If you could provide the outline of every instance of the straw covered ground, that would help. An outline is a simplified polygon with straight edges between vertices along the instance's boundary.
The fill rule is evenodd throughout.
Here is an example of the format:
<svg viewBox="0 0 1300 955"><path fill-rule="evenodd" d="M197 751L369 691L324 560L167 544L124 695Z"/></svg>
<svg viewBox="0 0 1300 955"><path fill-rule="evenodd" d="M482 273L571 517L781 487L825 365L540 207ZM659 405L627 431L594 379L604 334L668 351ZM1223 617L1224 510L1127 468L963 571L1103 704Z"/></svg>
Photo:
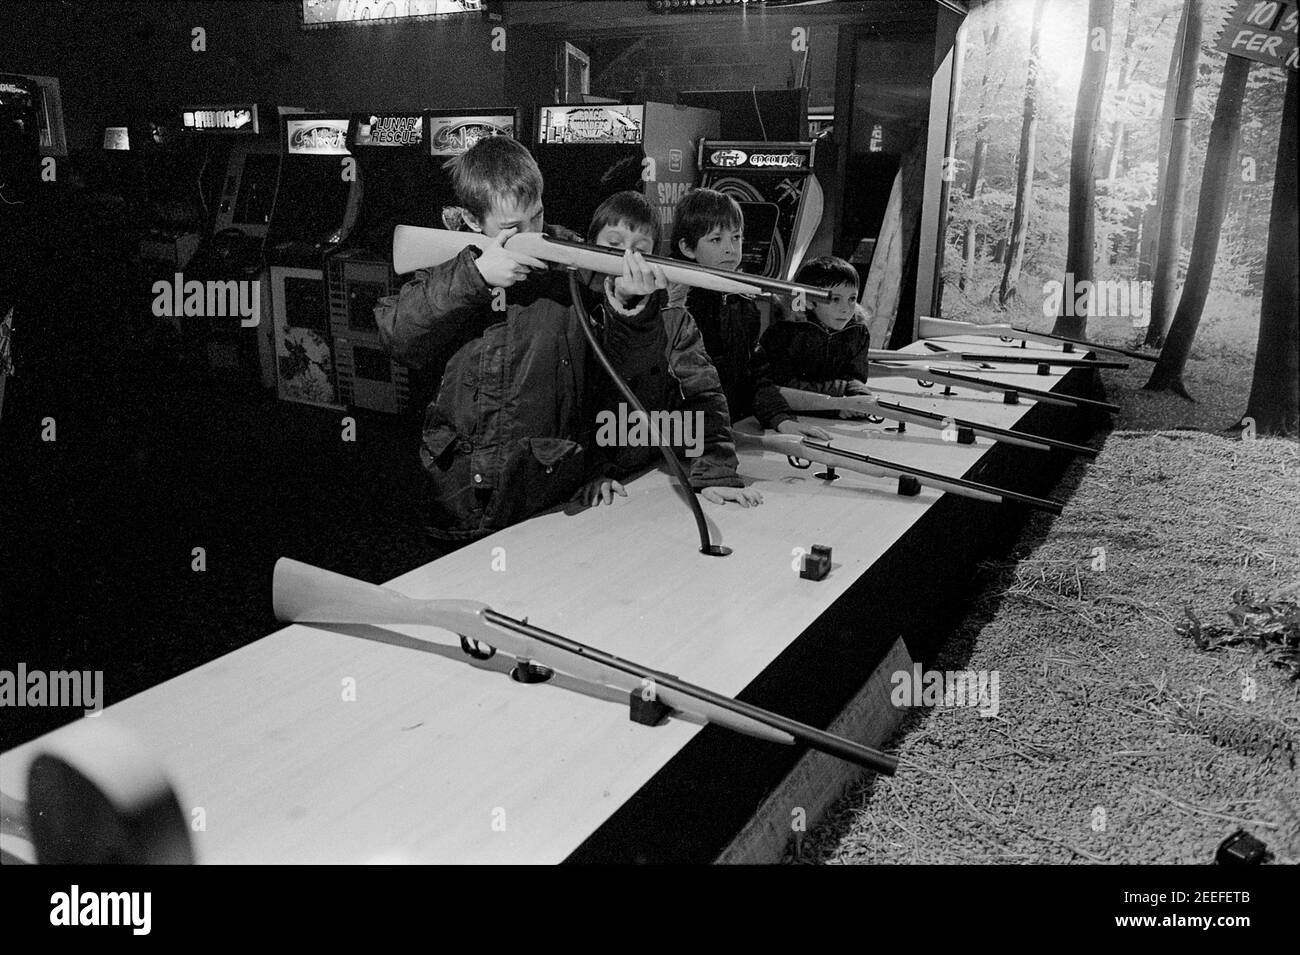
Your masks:
<svg viewBox="0 0 1300 955"><path fill-rule="evenodd" d="M984 672L989 680L979 705L914 706L891 746L904 760L895 778L867 777L802 841L800 861L844 863L1209 863L1223 839L1241 827L1266 843L1276 863L1300 863L1300 519L1300 444L1286 440L1235 440L1220 433L1244 407L1250 364L1240 349L1197 356L1188 368L1188 385L1214 395L1201 405L1138 391L1150 366L1119 373L1106 381L1109 396L1124 408L1096 461L1072 464L1056 493L1069 501L1060 517L1036 516L1013 553L979 567L976 597L962 625L927 670ZM1145 430L1171 418L1168 427L1204 430Z"/></svg>

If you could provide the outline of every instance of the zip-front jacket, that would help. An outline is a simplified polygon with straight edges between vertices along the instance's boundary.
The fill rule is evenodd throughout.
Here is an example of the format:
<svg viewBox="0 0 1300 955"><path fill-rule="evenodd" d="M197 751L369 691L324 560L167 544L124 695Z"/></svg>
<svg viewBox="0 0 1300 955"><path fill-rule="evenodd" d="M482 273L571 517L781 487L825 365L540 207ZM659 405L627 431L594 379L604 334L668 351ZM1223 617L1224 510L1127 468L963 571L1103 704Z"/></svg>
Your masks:
<svg viewBox="0 0 1300 955"><path fill-rule="evenodd" d="M756 376L761 382L838 397L845 395L848 381L867 381L869 366L869 331L862 315L858 312L844 328L833 332L813 318L790 318L772 324L763 335L756 357Z"/></svg>
<svg viewBox="0 0 1300 955"><path fill-rule="evenodd" d="M438 394L426 411L419 459L428 475L427 498L430 533L447 539L466 540L484 536L569 499L584 481L611 468L607 457L594 446L595 414L601 395L602 371L591 354L572 304L566 274L556 271L538 272L505 290L505 311L493 311L493 293L474 263L480 251L471 247L449 262L419 272L395 294L379 300L374 311L381 338L393 358L410 367L442 372ZM640 300L636 312L620 314L597 293L583 290L584 302L598 327L597 336L615 368L626 377L639 377L663 357L663 324L644 320L646 311L657 313L663 293Z"/></svg>
<svg viewBox="0 0 1300 955"><path fill-rule="evenodd" d="M753 414L764 428L774 428L783 421L794 418L793 413L774 385L757 380L753 363L761 323L757 307L747 296L720 293L705 289L671 286L669 292L670 307L683 301L701 334L706 352L717 371L733 423Z"/></svg>
<svg viewBox="0 0 1300 955"><path fill-rule="evenodd" d="M656 362L644 373L627 381L647 411L679 411L693 421L697 412L703 416L702 454L686 460L692 488L745 486L737 472L738 462L731 430L727 403L718 374L706 352L700 330L684 306L685 292L676 295L678 304L665 306L656 315L653 309L643 310L641 322L660 322L665 335L662 360ZM619 448L612 456L611 476L622 479L659 461L658 449L651 447ZM605 407L612 409L623 398L609 382Z"/></svg>

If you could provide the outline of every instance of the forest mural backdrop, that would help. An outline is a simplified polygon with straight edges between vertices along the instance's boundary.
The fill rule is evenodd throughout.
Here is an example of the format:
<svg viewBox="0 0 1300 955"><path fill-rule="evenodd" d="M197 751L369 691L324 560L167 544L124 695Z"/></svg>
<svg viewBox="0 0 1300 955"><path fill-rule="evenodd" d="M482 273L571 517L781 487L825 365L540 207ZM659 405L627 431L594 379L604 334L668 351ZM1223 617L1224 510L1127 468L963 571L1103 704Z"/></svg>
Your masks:
<svg viewBox="0 0 1300 955"><path fill-rule="evenodd" d="M1248 323L1258 350L1249 414L1269 433L1294 433L1300 426L1300 341L1296 332L1295 175L1295 65L1297 3L1250 0L988 0L974 3L959 39L943 305L947 317L1007 312L1013 320L1047 320L1063 333L1128 339L1162 351L1162 360L1146 387L1191 396L1182 377L1198 326L1204 317ZM1254 45L1255 60L1224 54L1216 45L1225 30L1234 38L1251 16L1276 40L1240 38L1239 48ZM1278 176L1279 145L1286 134L1291 144ZM1277 66L1258 62L1260 47L1276 54ZM1276 268L1268 270L1271 234ZM1283 208L1275 210L1275 180Z"/></svg>

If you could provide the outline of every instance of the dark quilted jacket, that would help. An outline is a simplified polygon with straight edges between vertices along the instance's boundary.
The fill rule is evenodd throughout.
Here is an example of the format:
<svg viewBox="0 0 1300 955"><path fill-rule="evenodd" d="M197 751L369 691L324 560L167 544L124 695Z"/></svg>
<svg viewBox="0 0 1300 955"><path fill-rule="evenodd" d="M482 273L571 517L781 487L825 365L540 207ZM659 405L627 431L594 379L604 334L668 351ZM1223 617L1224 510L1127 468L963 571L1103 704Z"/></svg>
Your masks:
<svg viewBox="0 0 1300 955"><path fill-rule="evenodd" d="M594 446L595 414L601 395L601 371L587 344L571 301L566 273L543 271L505 290L505 312L492 310L492 293L474 263L479 250L471 248L438 267L420 271L394 295L381 299L374 310L381 336L392 357L410 367L443 371L438 394L426 411L420 459L430 479L427 496L430 532L454 541L482 537L567 500L587 479L610 470L608 458ZM604 307L602 295L583 289L584 301L599 328L597 335L615 368L630 378L645 374L651 364L662 361L664 333L660 322L629 322ZM636 316L660 306L663 293L643 300Z"/></svg>

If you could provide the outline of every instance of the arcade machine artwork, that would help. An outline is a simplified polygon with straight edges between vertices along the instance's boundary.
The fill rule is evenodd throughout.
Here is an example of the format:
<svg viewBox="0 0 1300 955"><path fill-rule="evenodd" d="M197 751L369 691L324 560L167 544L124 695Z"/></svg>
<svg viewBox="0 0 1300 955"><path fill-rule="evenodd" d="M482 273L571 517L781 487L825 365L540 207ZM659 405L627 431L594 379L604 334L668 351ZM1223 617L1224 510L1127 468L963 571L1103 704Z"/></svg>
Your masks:
<svg viewBox="0 0 1300 955"><path fill-rule="evenodd" d="M281 399L338 409L343 407L338 398L332 339L324 277L324 258L346 239L357 216L361 188L358 176L347 174L349 118L348 114L301 114L283 117L283 151L278 185L266 241L276 353L277 393Z"/></svg>
<svg viewBox="0 0 1300 955"><path fill-rule="evenodd" d="M658 254L667 254L672 213L677 202L696 182L696 143L718 133L719 115L715 110L655 103L621 105L556 105L541 107L534 153L547 185L545 198L546 220L583 233L599 203L615 192L629 189L642 192L657 211L662 233Z"/></svg>
<svg viewBox="0 0 1300 955"><path fill-rule="evenodd" d="M702 176L701 185L730 195L740 203L745 216L745 231L742 270L756 275L792 280L823 217L823 190L812 171L815 142L703 141L700 145L699 163Z"/></svg>
<svg viewBox="0 0 1300 955"><path fill-rule="evenodd" d="M443 111L409 114L357 114L352 117L351 145L364 195L350 241L327 258L329 309L340 401L355 407L395 414L405 411L411 403L410 372L390 359L383 347L374 318L374 305L379 298L395 292L400 284L391 269L393 229L398 223L440 228L461 227L448 172L442 168L447 159L459 154L485 135L514 135L518 120L513 110L502 108L471 113Z"/></svg>

